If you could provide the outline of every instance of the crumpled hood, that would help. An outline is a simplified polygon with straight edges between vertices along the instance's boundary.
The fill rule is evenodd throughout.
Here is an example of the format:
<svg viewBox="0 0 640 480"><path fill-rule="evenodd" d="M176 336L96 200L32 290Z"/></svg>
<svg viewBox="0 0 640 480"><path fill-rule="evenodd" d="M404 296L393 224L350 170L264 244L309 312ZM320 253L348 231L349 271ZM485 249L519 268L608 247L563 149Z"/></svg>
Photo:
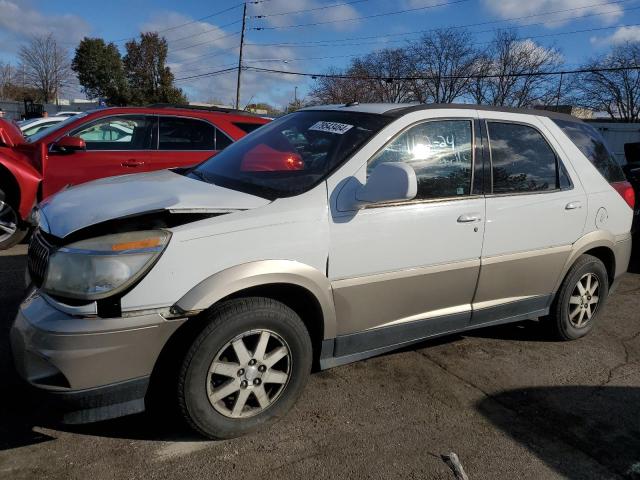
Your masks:
<svg viewBox="0 0 640 480"><path fill-rule="evenodd" d="M42 227L60 239L83 228L110 220L149 212L167 210L175 211L223 213L236 210L252 209L269 204L269 200L248 194L224 188L186 177L168 170L106 178L98 180L62 191L42 202L39 206Z"/></svg>

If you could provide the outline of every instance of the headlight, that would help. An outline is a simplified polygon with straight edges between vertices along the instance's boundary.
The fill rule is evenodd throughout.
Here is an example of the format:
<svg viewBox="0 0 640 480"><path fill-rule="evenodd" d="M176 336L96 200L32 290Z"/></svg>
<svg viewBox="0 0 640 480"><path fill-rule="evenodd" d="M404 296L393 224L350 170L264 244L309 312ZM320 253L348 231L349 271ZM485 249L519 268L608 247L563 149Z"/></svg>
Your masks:
<svg viewBox="0 0 640 480"><path fill-rule="evenodd" d="M59 249L50 257L45 281L42 288L45 292L66 297L87 300L98 300L122 291L144 275L165 248L170 238L170 233L162 230L152 230L108 235L92 239L85 240L70 244Z"/></svg>

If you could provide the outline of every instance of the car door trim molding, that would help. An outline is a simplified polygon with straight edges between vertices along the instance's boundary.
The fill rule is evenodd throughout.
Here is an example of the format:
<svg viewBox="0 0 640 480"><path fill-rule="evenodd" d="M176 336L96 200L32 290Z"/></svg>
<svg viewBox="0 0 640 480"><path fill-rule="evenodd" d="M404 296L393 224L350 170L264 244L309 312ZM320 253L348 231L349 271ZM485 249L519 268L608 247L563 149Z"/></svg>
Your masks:
<svg viewBox="0 0 640 480"><path fill-rule="evenodd" d="M425 266L413 267L405 269L396 270L352 277L335 279L331 280L332 286L334 290L373 283L390 281L400 279L426 275L448 271L467 268L471 268L480 266L480 258L470 259Z"/></svg>
<svg viewBox="0 0 640 480"><path fill-rule="evenodd" d="M426 340L489 326L530 319L548 314L553 295L541 295L501 304L472 312L470 320L468 312L455 313L429 318L424 318L409 322L377 328L340 336L323 342L320 360L320 369L327 369L361 360ZM477 321L473 321L475 313Z"/></svg>

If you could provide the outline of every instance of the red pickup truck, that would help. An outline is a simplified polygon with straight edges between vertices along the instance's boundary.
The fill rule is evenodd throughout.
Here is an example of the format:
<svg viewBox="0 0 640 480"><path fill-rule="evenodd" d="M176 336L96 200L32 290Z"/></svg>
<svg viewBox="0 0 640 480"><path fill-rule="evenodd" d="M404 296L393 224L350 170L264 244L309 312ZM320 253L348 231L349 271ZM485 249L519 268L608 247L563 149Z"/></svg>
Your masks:
<svg viewBox="0 0 640 480"><path fill-rule="evenodd" d="M205 160L235 141L269 121L263 118L232 110L169 106L108 108L76 115L25 140L17 126L7 120L0 120L0 249L8 248L21 240L28 233L30 212L37 203L64 188L99 178L176 167L191 166Z"/></svg>

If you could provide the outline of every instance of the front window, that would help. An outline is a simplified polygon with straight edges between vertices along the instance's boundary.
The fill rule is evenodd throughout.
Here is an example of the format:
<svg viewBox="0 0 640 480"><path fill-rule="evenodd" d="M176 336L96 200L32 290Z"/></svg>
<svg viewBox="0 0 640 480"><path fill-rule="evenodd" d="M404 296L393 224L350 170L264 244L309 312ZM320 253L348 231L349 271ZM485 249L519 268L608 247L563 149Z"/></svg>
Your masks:
<svg viewBox="0 0 640 480"><path fill-rule="evenodd" d="M302 111L291 114L264 126L234 144L189 172L189 177L271 199L296 195L308 190L321 181L332 171L390 122L391 118L374 114L332 111Z"/></svg>
<svg viewBox="0 0 640 480"><path fill-rule="evenodd" d="M367 171L369 175L378 164L389 162L405 162L415 170L418 186L416 200L464 196L470 194L472 174L473 140L472 120L455 120L430 121L413 126L394 140L368 162Z"/></svg>
<svg viewBox="0 0 640 480"><path fill-rule="evenodd" d="M100 119L88 125L84 125L69 135L81 138L85 141L87 150L111 151L116 150L148 150L152 148L152 135L155 122L154 117L138 115L125 115L121 116L113 116Z"/></svg>

